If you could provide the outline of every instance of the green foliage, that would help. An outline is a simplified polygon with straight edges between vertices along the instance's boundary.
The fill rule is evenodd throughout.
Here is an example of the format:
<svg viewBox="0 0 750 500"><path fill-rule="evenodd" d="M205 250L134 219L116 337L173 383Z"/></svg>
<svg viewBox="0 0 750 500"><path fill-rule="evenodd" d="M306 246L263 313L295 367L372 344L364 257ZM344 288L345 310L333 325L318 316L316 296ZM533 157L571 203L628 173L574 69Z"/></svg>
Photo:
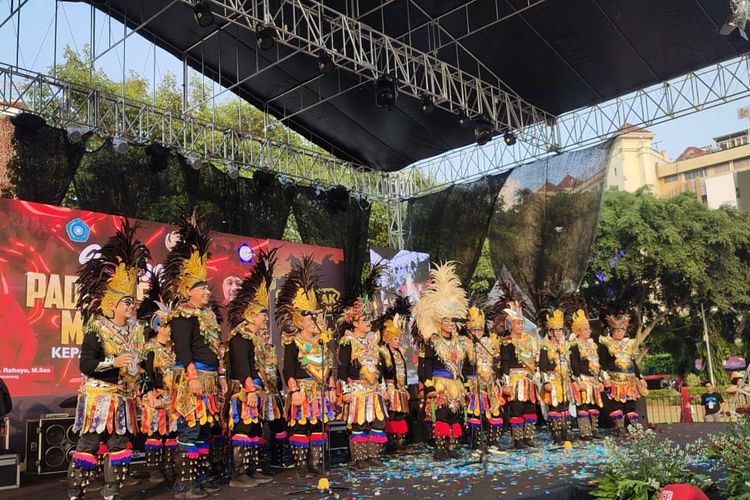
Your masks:
<svg viewBox="0 0 750 500"><path fill-rule="evenodd" d="M731 422L724 434L711 437L710 455L719 459L717 469L726 472L726 488L723 492L728 500L750 500L750 452L750 415L745 415L735 422Z"/></svg>
<svg viewBox="0 0 750 500"><path fill-rule="evenodd" d="M662 353L660 354L650 354L645 356L639 366L642 373L647 373L652 369L655 374L673 374L673 359L670 354Z"/></svg>
<svg viewBox="0 0 750 500"><path fill-rule="evenodd" d="M489 240L485 238L482 248L480 256L473 276L469 285L469 293L479 296L488 294L492 287L495 281L495 274L492 265L489 244Z"/></svg>
<svg viewBox="0 0 750 500"><path fill-rule="evenodd" d="M699 376L693 373L691 373L686 376L685 383L688 387L697 387L701 386L703 382Z"/></svg>
<svg viewBox="0 0 750 500"><path fill-rule="evenodd" d="M610 459L603 467L604 476L593 481L597 488L591 493L596 498L620 500L647 500L655 497L664 485L676 483L689 483L704 489L711 485L711 479L690 469L703 453L703 444L699 442L688 444L682 447L668 439L659 439L654 431L646 429L637 424L629 428L633 439L630 446L624 447L609 438L604 442Z"/></svg>

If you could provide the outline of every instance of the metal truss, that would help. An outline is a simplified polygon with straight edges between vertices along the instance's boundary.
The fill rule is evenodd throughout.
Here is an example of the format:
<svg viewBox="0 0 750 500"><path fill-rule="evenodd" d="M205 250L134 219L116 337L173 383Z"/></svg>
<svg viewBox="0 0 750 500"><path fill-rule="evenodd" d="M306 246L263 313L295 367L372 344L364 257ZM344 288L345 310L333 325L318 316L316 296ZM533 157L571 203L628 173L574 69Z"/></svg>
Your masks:
<svg viewBox="0 0 750 500"><path fill-rule="evenodd" d="M499 131L513 130L520 139L545 150L556 145L554 127L547 125L554 122L553 116L524 100L493 74L476 61L471 73L376 30L356 18L339 12L315 0L209 0L214 17L254 32L259 26L272 27L275 31L278 42L314 57L326 52L333 59L336 65L368 81L387 75L396 81L400 92L420 99L429 97L436 106L453 113L463 113L472 119L481 117L490 122ZM190 5L196 4L191 0L182 0Z"/></svg>
<svg viewBox="0 0 750 500"><path fill-rule="evenodd" d="M650 126L684 116L739 99L750 96L750 55L744 55L632 93L604 103L561 115L556 120L557 143L545 150L520 141L510 148L501 140L496 139L484 146L473 145L413 164L395 175L400 177L400 191L405 198L430 192L458 182L468 182L489 174L498 173L529 161L565 151L593 145L616 135L626 123L635 126Z"/></svg>
<svg viewBox="0 0 750 500"><path fill-rule="evenodd" d="M209 122L171 112L105 92L66 82L48 76L0 63L0 111L27 111L43 117L50 125L64 129L73 126L105 136L124 139L132 143L145 144L157 142L187 157L198 157L223 163L231 162L241 169L267 169L298 183L326 187L343 186L353 193L372 199L385 200L387 176L315 151L280 141L256 137Z"/></svg>

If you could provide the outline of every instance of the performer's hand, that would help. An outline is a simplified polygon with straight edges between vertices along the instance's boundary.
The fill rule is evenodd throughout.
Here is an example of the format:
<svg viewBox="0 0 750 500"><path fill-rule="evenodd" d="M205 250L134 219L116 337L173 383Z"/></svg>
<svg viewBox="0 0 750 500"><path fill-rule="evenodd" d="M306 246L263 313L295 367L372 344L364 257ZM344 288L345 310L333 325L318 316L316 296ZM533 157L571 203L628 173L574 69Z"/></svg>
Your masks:
<svg viewBox="0 0 750 500"><path fill-rule="evenodd" d="M223 377L219 377L219 382L221 393L222 395L226 395L228 391L228 385L226 379Z"/></svg>
<svg viewBox="0 0 750 500"><path fill-rule="evenodd" d="M351 394L349 393L346 393L342 394L342 401L345 403L350 403L352 399Z"/></svg>
<svg viewBox="0 0 750 500"><path fill-rule="evenodd" d="M130 353L124 353L114 358L113 363L113 367L120 368L128 365L134 361L134 355Z"/></svg>
<svg viewBox="0 0 750 500"><path fill-rule="evenodd" d="M197 379L192 379L194 380L189 380L188 385L189 389L191 393L192 394L196 396L201 396L203 392L203 390L201 382Z"/></svg>
<svg viewBox="0 0 750 500"><path fill-rule="evenodd" d="M508 386L504 386L502 389L502 394L506 396L510 396L511 394L511 388Z"/></svg>
<svg viewBox="0 0 750 500"><path fill-rule="evenodd" d="M157 408L162 406L161 402L157 397L156 391L155 390L147 393L146 396L149 405L153 408Z"/></svg>
<svg viewBox="0 0 750 500"><path fill-rule="evenodd" d="M336 392L335 390L329 390L327 394L328 399L332 404L336 404L337 397Z"/></svg>
<svg viewBox="0 0 750 500"><path fill-rule="evenodd" d="M552 384L549 382L548 382L544 384L544 390L547 392L552 392Z"/></svg>
<svg viewBox="0 0 750 500"><path fill-rule="evenodd" d="M256 408L258 405L258 398L256 393L248 393L247 396L247 404L252 408Z"/></svg>
<svg viewBox="0 0 750 500"><path fill-rule="evenodd" d="M301 406L303 402L303 397L301 393L302 392L297 391L292 394L291 399L292 405L297 406Z"/></svg>

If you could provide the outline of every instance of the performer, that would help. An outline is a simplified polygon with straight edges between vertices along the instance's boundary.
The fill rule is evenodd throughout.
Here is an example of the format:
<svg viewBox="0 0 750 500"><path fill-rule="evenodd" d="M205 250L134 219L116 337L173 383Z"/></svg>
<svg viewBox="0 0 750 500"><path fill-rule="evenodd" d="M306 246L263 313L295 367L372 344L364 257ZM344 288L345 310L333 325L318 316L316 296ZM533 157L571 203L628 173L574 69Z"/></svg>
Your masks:
<svg viewBox="0 0 750 500"><path fill-rule="evenodd" d="M143 244L135 240L136 226L132 226L123 218L120 227L104 246L79 269L78 278L79 294L76 306L81 312L86 327L80 355L80 368L82 376L73 431L81 433L68 472L68 498L83 499L89 480L96 474L99 443L106 443L108 454L103 465L104 483L100 494L108 500L117 496L131 459L129 436L137 433L136 410L136 383L145 341L142 323L135 321L135 301L139 272L145 270L149 252Z"/></svg>
<svg viewBox="0 0 750 500"><path fill-rule="evenodd" d="M570 351L570 365L573 378L572 388L576 406L578 426L582 440L587 441L600 438L597 432L600 410L603 406L602 393L604 389L600 379L601 370L598 352L596 343L591 338L591 328L585 312L579 309L572 316L571 330L576 335L576 339L572 344Z"/></svg>
<svg viewBox="0 0 750 500"><path fill-rule="evenodd" d="M304 256L302 262L294 265L279 293L277 315L282 332L282 342L285 348L283 375L287 382L287 396L286 407L292 451L299 475L304 475L307 471L320 476L326 438L324 431L324 424L335 417L335 381L332 375L333 355L327 344L330 340L330 333L327 329L323 312L319 309L316 294L319 277L313 269L314 264L309 256Z"/></svg>
<svg viewBox="0 0 750 500"><path fill-rule="evenodd" d="M626 336L630 321L630 315L625 314L617 316L610 315L605 318L609 328L611 336L599 336L599 357L601 361L603 383L605 388L604 405L620 437L627 437L624 418L628 418L628 424L639 421L639 416L635 409L635 403L638 398L647 394L646 385L642 378L635 359L636 353L635 341Z"/></svg>
<svg viewBox="0 0 750 500"><path fill-rule="evenodd" d="M480 426L488 430L487 444L491 446L498 443L502 433L503 421L501 414L502 407L505 403L499 383L500 367L500 341L496 334L492 333L486 336L486 326L485 315L481 308L474 306L469 308L466 323L467 336L461 337L464 342L464 347L467 353L467 361L464 365L464 373L467 379L468 402L468 425L475 436ZM472 439L472 446L478 449L480 443L478 439Z"/></svg>
<svg viewBox="0 0 750 500"><path fill-rule="evenodd" d="M449 262L431 269L432 282L424 292L414 311L419 332L426 342L424 360L425 390L433 423L433 433L435 441L435 459L459 458L458 443L462 434L461 419L465 410L466 402L462 376L466 355L463 344L458 338L453 318L464 318L467 312L468 302L465 291L461 288L459 279L456 275L454 263Z"/></svg>
<svg viewBox="0 0 750 500"><path fill-rule="evenodd" d="M539 367L544 385L543 400L548 408L547 417L554 444L561 444L572 437L569 418L569 408L571 389L571 381L569 347L565 338L564 323L564 314L562 310L554 309L552 316L546 315L546 322L547 338L540 344Z"/></svg>
<svg viewBox="0 0 750 500"><path fill-rule="evenodd" d="M383 396L386 392L381 372L379 346L380 334L371 330L372 312L371 298L375 291L375 285L382 271L382 266L375 266L363 286L361 295L352 300L346 300L337 308L342 310L339 329L343 334L339 341L338 360L338 378L342 386L343 416L350 430L350 448L354 466L360 470L372 466L382 465L378 458L387 439L385 431L385 421L388 414Z"/></svg>
<svg viewBox="0 0 750 500"><path fill-rule="evenodd" d="M231 399L228 422L232 435L234 466L230 487L250 487L269 482L274 478L257 472L260 462L260 449L262 442L263 421L268 421L276 437L285 438L285 424L282 418L282 408L278 391L278 367L273 345L269 353L267 348L269 297L269 290L273 277L273 269L276 261L275 250L268 253L262 251L258 253L257 262L251 272L242 282L239 290L228 306L229 319L232 329L229 335L229 355L231 362Z"/></svg>
<svg viewBox="0 0 750 500"><path fill-rule="evenodd" d="M404 448L408 431L406 416L409 412L409 396L407 376L406 351L400 344L404 326L408 323L408 319L411 313L411 304L408 298L398 295L393 303L375 323L375 329L380 332L382 344L379 350L381 365L387 393L386 400L388 411L388 418L385 424L385 430L394 451L399 451Z"/></svg>
<svg viewBox="0 0 750 500"><path fill-rule="evenodd" d="M175 362L175 358L171 335L171 328L167 322L169 318L169 310L164 303L159 278L152 274L147 298L143 301L137 315L149 325L151 338L145 345L145 370L147 377L147 392L141 397L141 432L148 436L145 442L146 462L150 482L155 483L174 480L174 460L177 446L176 433L176 421L171 418L170 411Z"/></svg>
<svg viewBox="0 0 750 500"><path fill-rule="evenodd" d="M509 414L514 449L522 449L536 446L533 440L535 427L537 420L537 387L535 379L539 354L539 349L537 341L523 331L524 322L520 303L512 302L509 308L503 309L505 329L509 331L509 335L503 339L503 343L501 347L501 365L503 376L504 393L509 401Z"/></svg>
<svg viewBox="0 0 750 500"><path fill-rule="evenodd" d="M172 400L170 410L172 419L176 421L177 429L178 452L175 465L177 477L176 498L202 498L221 489L208 481L207 476L210 466L208 458L209 448L208 440L211 426L220 420L219 395L226 394L227 388L219 325L215 314L209 306L211 295L207 280L207 263L209 256L210 235L203 219L195 212L190 216L182 216L178 224L179 241L170 252L164 265L163 276L166 298L174 305L169 317L176 359Z"/></svg>

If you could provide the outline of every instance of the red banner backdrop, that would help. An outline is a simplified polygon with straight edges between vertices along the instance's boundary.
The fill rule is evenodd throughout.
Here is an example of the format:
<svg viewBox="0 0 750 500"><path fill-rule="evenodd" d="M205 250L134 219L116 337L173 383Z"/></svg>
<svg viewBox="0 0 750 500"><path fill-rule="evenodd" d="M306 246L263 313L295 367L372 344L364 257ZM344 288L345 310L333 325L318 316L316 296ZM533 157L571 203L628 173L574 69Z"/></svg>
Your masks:
<svg viewBox="0 0 750 500"><path fill-rule="evenodd" d="M79 312L75 310L76 296L76 273L79 265L114 233L114 224L119 218L114 216L15 200L0 199L0 376L9 388L15 407L11 417L14 448L22 445L23 422L44 413L60 412L59 401L75 393L80 381L78 365L79 347L83 337L83 323ZM213 238L209 267L209 281L214 296L220 304L226 305L238 288L242 278L252 267L254 256L260 249L278 248L278 264L274 275L281 279L289 270L293 261L308 253L321 265L324 303L332 304L338 298L344 279L343 250L218 233ZM138 236L151 250L150 268L160 268L173 238L170 225L141 221ZM148 285L143 282L138 292L141 297ZM280 283L275 280L276 289Z"/></svg>

